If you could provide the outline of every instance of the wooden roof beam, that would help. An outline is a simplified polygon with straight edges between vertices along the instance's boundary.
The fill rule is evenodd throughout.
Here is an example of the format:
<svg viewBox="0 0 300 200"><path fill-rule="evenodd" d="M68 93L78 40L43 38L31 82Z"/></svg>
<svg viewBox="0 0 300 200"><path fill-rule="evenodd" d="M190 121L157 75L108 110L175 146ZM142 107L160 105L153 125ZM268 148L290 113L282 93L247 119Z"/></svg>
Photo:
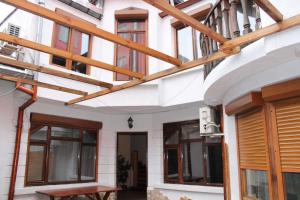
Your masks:
<svg viewBox="0 0 300 200"><path fill-rule="evenodd" d="M70 105L101 96L129 88L160 78L180 72L193 68L197 67L201 65L206 64L212 61L217 60L236 54L240 52L240 48L236 48L229 54L228 54L224 52L218 52L210 56L202 58L186 63L183 64L179 67L175 66L169 69L164 70L147 76L144 79L140 80L136 79L131 81L124 84L115 86L109 89L102 90L85 96L74 99L66 103L66 105Z"/></svg>
<svg viewBox="0 0 300 200"><path fill-rule="evenodd" d="M0 73L0 79L14 82L18 83L27 84L34 86L42 87L45 88L59 91L64 92L70 93L78 95L87 95L88 93L86 92L74 89L72 89L60 86L50 84L36 81L30 79L20 78L22 77L17 77Z"/></svg>
<svg viewBox="0 0 300 200"><path fill-rule="evenodd" d="M226 51L238 46L252 42L277 32L283 31L290 28L300 25L300 15L296 15L294 16L284 20L283 21L263 28L247 34L230 40L224 43L220 48L221 51Z"/></svg>
<svg viewBox="0 0 300 200"><path fill-rule="evenodd" d="M182 64L180 67L175 67L155 73L151 75L147 76L141 80L134 80L121 85L117 86L90 94L86 96L80 97L72 100L66 103L66 105L70 105L101 96L128 88L147 82L160 78L173 74L201 65L206 64L212 61L220 59L239 53L240 49L240 45L252 42L268 35L294 27L300 24L300 15L296 15L281 22L258 30L237 38L227 41L222 47L220 51L212 55L207 57L201 58L197 60Z"/></svg>
<svg viewBox="0 0 300 200"><path fill-rule="evenodd" d="M0 33L0 40L2 40L8 42L25 47L36 50L53 55L76 61L87 64L92 66L111 71L116 72L137 78L143 78L144 75L140 73L135 72L108 64L103 62L92 59L66 51L65 51L51 47L34 42L24 39L20 38L4 33Z"/></svg>
<svg viewBox="0 0 300 200"><path fill-rule="evenodd" d="M204 25L203 24L187 14L178 9L179 8L174 7L167 2L169 1L161 0L143 0L146 2L163 11L167 13L180 21L185 24L190 26L199 31L205 34L209 37L216 41L221 42L219 43L223 43L228 40L220 34L216 32L210 28Z"/></svg>
<svg viewBox="0 0 300 200"><path fill-rule="evenodd" d="M58 14L55 12L43 7L25 0L0 0L2 2L31 13L48 19L60 24L73 28L78 30L110 41L127 47L138 51L150 56L154 57L169 63L176 65L180 65L181 61L178 59L143 45L139 44L127 39L125 39L115 34L106 31L84 22L80 20L71 18Z"/></svg>
<svg viewBox="0 0 300 200"><path fill-rule="evenodd" d="M279 22L283 20L283 16L281 12L268 0L255 0L255 3L259 5L258 6L264 10L271 18L277 22Z"/></svg>
<svg viewBox="0 0 300 200"><path fill-rule="evenodd" d="M85 83L99 86L107 88L111 88L113 86L112 84L96 80L90 78L84 77L70 73L65 72L53 69L46 67L40 66L25 62L23 62L7 58L0 56L0 63L3 64L16 67L19 68L26 69L34 71L51 75L63 78L65 78L81 82Z"/></svg>

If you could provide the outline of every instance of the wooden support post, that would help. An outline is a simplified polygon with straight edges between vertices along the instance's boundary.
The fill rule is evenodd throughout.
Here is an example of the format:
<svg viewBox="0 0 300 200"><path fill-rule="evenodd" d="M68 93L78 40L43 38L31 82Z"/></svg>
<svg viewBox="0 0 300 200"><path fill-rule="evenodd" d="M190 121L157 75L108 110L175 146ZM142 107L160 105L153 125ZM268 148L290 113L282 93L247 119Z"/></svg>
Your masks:
<svg viewBox="0 0 300 200"><path fill-rule="evenodd" d="M4 33L0 33L0 40L1 40L12 43L18 45L36 50L53 55L76 61L90 65L96 67L123 74L133 77L138 78L142 78L143 76L142 74L118 67L99 61L88 58L80 55L74 54L70 52L61 50L37 43L24 39L20 38Z"/></svg>
<svg viewBox="0 0 300 200"><path fill-rule="evenodd" d="M283 16L279 10L271 3L270 2L269 0L255 0L256 4L258 4L260 8L261 8L267 13L268 13L269 16L277 22L279 22L283 20Z"/></svg>
<svg viewBox="0 0 300 200"><path fill-rule="evenodd" d="M69 79L85 83L99 86L107 88L111 88L113 85L109 83L104 82L89 78L88 78L70 73L65 72L52 69L47 67L39 66L32 64L15 60L7 58L0 56L0 63L3 64L19 68L26 69L51 75Z"/></svg>
<svg viewBox="0 0 300 200"><path fill-rule="evenodd" d="M127 47L138 51L150 56L154 57L169 63L176 65L180 65L182 62L178 59L158 51L132 41L121 37L117 35L106 31L96 27L91 24L86 23L83 21L58 14L55 12L30 2L26 0L0 0L2 2L31 13L48 19L65 26L73 28L78 30L104 39L113 42Z"/></svg>
<svg viewBox="0 0 300 200"><path fill-rule="evenodd" d="M211 29L187 14L169 4L168 1L160 0L143 0L146 2L163 11L174 17L183 23L190 26L199 31L205 34L209 37L218 42L222 43L226 41L227 39L225 38L220 34Z"/></svg>
<svg viewBox="0 0 300 200"><path fill-rule="evenodd" d="M28 84L31 85L45 88L49 89L58 90L58 91L70 93L78 95L87 95L87 92L82 91L74 89L72 89L60 86L40 82L29 79L28 79L17 77L12 76L3 74L0 73L0 79L10 81L16 82L24 84Z"/></svg>
<svg viewBox="0 0 300 200"><path fill-rule="evenodd" d="M181 72L188 69L194 68L213 61L215 60L222 59L229 56L236 54L240 52L240 48L236 48L229 54L222 52L218 52L207 57L202 58L186 63L183 64L179 67L175 66L169 69L164 70L150 75L145 77L141 80L136 79L121 85L115 86L109 89L107 89L90 94L86 96L77 98L70 101L65 104L67 105L71 105L77 103L94 98L108 94L128 88L134 87L134 86L160 78L180 72Z"/></svg>

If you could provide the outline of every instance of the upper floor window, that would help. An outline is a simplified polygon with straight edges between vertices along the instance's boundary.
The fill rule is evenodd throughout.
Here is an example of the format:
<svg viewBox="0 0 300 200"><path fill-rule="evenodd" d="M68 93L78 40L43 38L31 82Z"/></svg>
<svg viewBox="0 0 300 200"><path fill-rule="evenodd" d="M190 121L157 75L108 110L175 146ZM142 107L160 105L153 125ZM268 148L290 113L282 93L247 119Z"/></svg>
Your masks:
<svg viewBox="0 0 300 200"><path fill-rule="evenodd" d="M164 124L163 128L164 140L164 167L165 165L164 176L165 182L172 183L207 185L222 185L223 183L222 138L218 137L213 138L207 137L200 137L199 128L199 120L194 120L192 121L188 121Z"/></svg>
<svg viewBox="0 0 300 200"><path fill-rule="evenodd" d="M187 26L178 20L177 19L173 19L172 18L171 23L175 30L175 34L176 44L175 42L177 58L181 60L182 62L186 62L201 58L202 57L202 53L200 45L200 32L196 30L189 26ZM188 12L187 14L192 17L201 22L204 20L211 9L212 5L210 4L206 4L202 6Z"/></svg>
<svg viewBox="0 0 300 200"><path fill-rule="evenodd" d="M146 75L146 55L135 50L133 50L121 45L117 45L116 56L117 62L117 66L123 68ZM140 44L146 45L146 19L132 19L130 20L118 20L117 25L117 34L122 37L133 41ZM129 76L116 73L116 81L126 81L132 79Z"/></svg>
<svg viewBox="0 0 300 200"><path fill-rule="evenodd" d="M176 36L177 58L181 60L182 62L186 62L194 60L200 58L202 55L200 47L200 42L199 40L200 36L200 32L195 30L189 26L185 27L177 27L176 30Z"/></svg>
<svg viewBox="0 0 300 200"><path fill-rule="evenodd" d="M70 52L74 54L80 55L86 57L90 57L91 53L91 36L88 34L79 31L75 29L72 29L63 25L57 24L54 25L53 36L53 47L62 50ZM85 74L89 74L90 72L89 66L83 63L77 62L78 61L73 61L57 56L53 55L51 58L51 63L57 65L61 66L74 71ZM60 13L63 12L65 16L66 15L66 13L62 11L58 10L56 11ZM71 14L67 14L69 16Z"/></svg>
<svg viewBox="0 0 300 200"><path fill-rule="evenodd" d="M89 121L36 114L32 114L28 148L28 154L26 180L26 185L36 185L59 184L86 182L92 182L96 181L97 163L97 151L99 123Z"/></svg>
<svg viewBox="0 0 300 200"><path fill-rule="evenodd" d="M119 10L115 12L116 20L116 33L120 36L124 38L143 45L147 45L147 23L148 11L142 9L130 7L130 8ZM146 55L135 50L126 47L121 45L116 45L116 62L115 60L117 66L123 68L146 75L147 73L147 59ZM127 81L132 79L131 77L122 74L116 73L115 80L120 81Z"/></svg>

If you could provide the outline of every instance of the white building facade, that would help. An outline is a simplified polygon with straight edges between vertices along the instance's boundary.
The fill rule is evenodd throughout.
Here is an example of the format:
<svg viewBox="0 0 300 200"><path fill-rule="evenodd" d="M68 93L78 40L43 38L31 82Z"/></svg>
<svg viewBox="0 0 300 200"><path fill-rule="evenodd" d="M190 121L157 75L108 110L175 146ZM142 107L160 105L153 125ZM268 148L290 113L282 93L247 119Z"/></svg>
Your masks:
<svg viewBox="0 0 300 200"><path fill-rule="evenodd" d="M195 200L219 200L224 199L224 189L222 184L189 184L181 180L177 182L168 181L166 169L166 139L165 128L166 124L197 120L199 121L199 108L206 106L215 106L222 105L224 141L228 146L228 157L229 173L230 191L227 191L227 199L238 200L243 198L244 194L241 186L240 161L242 159L238 153L238 141L236 120L240 113L227 114L225 107L250 92L260 92L262 88L300 78L300 27L296 27L268 36L252 43L243 48L240 53L227 58L221 62L204 78L204 70L202 66L124 90L66 107L64 103L79 96L77 95L38 87L37 100L25 111L15 189L14 199L35 200L48 198L35 191L97 185L117 186L117 135L121 132L147 132L147 180L148 200L156 191L171 200L175 200L185 197ZM95 181L88 181L79 183L45 184L28 185L28 169L30 141L30 134L32 130L32 115L37 113L45 115L101 122L102 126L98 134ZM141 0L106 0L102 12L102 19L94 17L58 0L29 0L50 10L58 12L63 11L67 17L75 17L92 24L96 27L114 33L118 33L118 21L135 20L131 17L123 18L131 12L138 12L137 18L145 20L145 45L169 55L179 57L180 52L193 47L188 39L182 50L177 38L180 33L176 30L176 26L173 17L167 15L163 17L159 15L161 11ZM13 158L15 148L16 126L18 122L18 107L30 98L16 89L13 83L0 80L0 124L1 130L0 135L1 157L0 170L0 199L4 200L8 198ZM6 22L1 25L0 30L4 30L10 23L21 28L19 37L40 43L44 45L56 47L55 25L52 21L38 17L18 9ZM85 66L88 74L73 71L57 64L61 62L70 62L58 60L56 65L52 55L22 48L22 61L53 69L118 85L126 82L126 80L117 81L118 74L91 66ZM11 70L19 76L32 75L38 81L84 91L91 93L105 88L45 74L13 69L1 64L1 69ZM118 50L115 44L100 38L90 36L88 47L88 53L90 58L114 65L119 62L116 55ZM270 0L282 12L284 20L300 13L300 2L296 0ZM146 74L152 74L173 66L155 58L148 56L145 60ZM182 9L186 14L213 7L217 1L213 0L200 0ZM262 28L275 22L265 13L261 11L261 18ZM266 199L280 199L276 194L274 186ZM191 59L197 59L202 53L195 54L196 49L201 49L196 45ZM127 120L131 116L133 120L133 127L129 129ZM294 195L295 199L300 198L296 191L289 194ZM204 12L201 21L205 19L208 12ZM112 195L110 199L116 199L116 195ZM295 178L295 184L300 179ZM269 181L269 187L274 183ZM297 173L295 166L293 173ZM286 200L294 198L288 196ZM300 133L298 128L295 134Z"/></svg>

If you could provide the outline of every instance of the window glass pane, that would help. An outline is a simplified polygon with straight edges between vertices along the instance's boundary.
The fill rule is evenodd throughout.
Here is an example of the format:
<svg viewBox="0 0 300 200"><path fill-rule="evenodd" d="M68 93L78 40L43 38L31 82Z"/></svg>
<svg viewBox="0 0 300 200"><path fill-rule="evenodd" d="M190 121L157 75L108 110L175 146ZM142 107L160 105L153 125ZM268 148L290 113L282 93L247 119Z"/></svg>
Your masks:
<svg viewBox="0 0 300 200"><path fill-rule="evenodd" d="M207 145L206 149L207 159L206 163L207 165L206 170L207 168L207 179L208 183L218 184L222 184L223 182L223 169L222 150L222 144L220 143L216 144Z"/></svg>
<svg viewBox="0 0 300 200"><path fill-rule="evenodd" d="M186 142L188 143L184 143L182 147L183 147L182 152L183 150L183 178L184 182L192 182L199 183L204 181L203 164L203 154L202 143L200 142Z"/></svg>
<svg viewBox="0 0 300 200"><path fill-rule="evenodd" d="M130 30L132 26L132 23L128 21L119 21L118 24L118 28L117 28L119 32L126 31Z"/></svg>
<svg viewBox="0 0 300 200"><path fill-rule="evenodd" d="M69 34L69 28L61 25L57 25L59 26L58 39L60 41L64 43L67 43L68 42ZM66 49L65 47L64 51Z"/></svg>
<svg viewBox="0 0 300 200"><path fill-rule="evenodd" d="M38 125L31 127L30 139L33 140L46 140L47 138L47 133L48 127L46 126L41 125Z"/></svg>
<svg viewBox="0 0 300 200"><path fill-rule="evenodd" d="M246 190L247 194L245 194L246 196L258 199L259 200L269 200L269 194L268 187L267 174L265 171L251 170L245 170L246 176L246 181L245 179L246 185Z"/></svg>
<svg viewBox="0 0 300 200"><path fill-rule="evenodd" d="M139 30L140 31L145 29L145 21L143 20L137 20L139 21L134 21L133 24L133 30Z"/></svg>
<svg viewBox="0 0 300 200"><path fill-rule="evenodd" d="M53 56L52 59L52 63L58 65L65 67L66 63L66 59L61 57L55 56Z"/></svg>
<svg viewBox="0 0 300 200"><path fill-rule="evenodd" d="M199 31L195 31L196 35L195 41L196 45L196 51L197 49L196 54L196 58L198 59L202 57L202 52L200 44L200 32Z"/></svg>
<svg viewBox="0 0 300 200"><path fill-rule="evenodd" d="M69 28L62 25L56 24L55 27L55 31L57 35L56 36L54 43L54 48L57 48L61 50L67 50L68 48L68 42L70 33L70 29ZM66 65L66 59L61 57L55 56L53 56L52 59L52 63L57 65L64 66Z"/></svg>
<svg viewBox="0 0 300 200"><path fill-rule="evenodd" d="M139 72L145 75L146 73L146 58L145 54L141 53L137 51L133 50L132 53L132 62L130 68L131 71ZM143 32L141 33L133 33L132 36L132 40L137 43L141 44L145 44L145 33Z"/></svg>
<svg viewBox="0 0 300 200"><path fill-rule="evenodd" d="M174 133L170 134L168 134L168 137L167 135L165 139L166 139L165 145L166 144L178 144L179 142L179 130L175 131Z"/></svg>
<svg viewBox="0 0 300 200"><path fill-rule="evenodd" d="M167 176L169 180L175 179L173 180L178 180L179 175L178 174L178 150L176 149L167 149L167 157L168 167Z"/></svg>
<svg viewBox="0 0 300 200"><path fill-rule="evenodd" d="M80 130L76 129L67 128L57 127L52 127L51 130L51 136L61 137L65 137L78 138L80 137Z"/></svg>
<svg viewBox="0 0 300 200"><path fill-rule="evenodd" d="M194 59L193 52L193 45L192 28L190 27L187 27L177 30L177 43L178 53L178 57L182 62L186 62L190 61Z"/></svg>
<svg viewBox="0 0 300 200"><path fill-rule="evenodd" d="M300 173L284 173L285 185L285 192L286 200L299 200L300 198Z"/></svg>
<svg viewBox="0 0 300 200"><path fill-rule="evenodd" d="M83 131L83 142L86 143L91 143L96 144L97 140L97 134L94 132Z"/></svg>
<svg viewBox="0 0 300 200"><path fill-rule="evenodd" d="M68 141L52 140L50 144L49 163L49 182L71 181L77 181L78 179L78 166L79 146L79 142Z"/></svg>
<svg viewBox="0 0 300 200"><path fill-rule="evenodd" d="M200 133L199 124L197 123L193 124L184 125L181 127L182 133L182 139L200 139L201 137L200 138Z"/></svg>
<svg viewBox="0 0 300 200"><path fill-rule="evenodd" d="M88 57L89 50L89 46L90 36L87 34L80 32L76 30L73 30L72 33L72 45L73 43L72 49L72 53L80 55L86 57ZM86 64L75 61L72 61L72 70L78 72L85 74L87 73L87 66Z"/></svg>
<svg viewBox="0 0 300 200"><path fill-rule="evenodd" d="M95 179L95 175L96 157L96 146L91 146L83 145L82 147L82 151L81 164L82 162L81 171L81 179L84 180L93 180Z"/></svg>
<svg viewBox="0 0 300 200"><path fill-rule="evenodd" d="M35 181L39 181L43 180L43 172L44 156L45 150L44 146L42 146L30 145L29 149L28 166L28 173L27 177L29 182Z"/></svg>
<svg viewBox="0 0 300 200"><path fill-rule="evenodd" d="M123 20L118 22L118 32L131 31L141 31L145 30L145 20L141 19L142 20Z"/></svg>
<svg viewBox="0 0 300 200"><path fill-rule="evenodd" d="M121 45L117 45L117 66L126 69L130 70L130 49L126 47ZM117 73L116 79L119 81L123 81L130 80L130 78L129 76ZM130 39L130 34L128 33L119 33L118 35L126 39Z"/></svg>

